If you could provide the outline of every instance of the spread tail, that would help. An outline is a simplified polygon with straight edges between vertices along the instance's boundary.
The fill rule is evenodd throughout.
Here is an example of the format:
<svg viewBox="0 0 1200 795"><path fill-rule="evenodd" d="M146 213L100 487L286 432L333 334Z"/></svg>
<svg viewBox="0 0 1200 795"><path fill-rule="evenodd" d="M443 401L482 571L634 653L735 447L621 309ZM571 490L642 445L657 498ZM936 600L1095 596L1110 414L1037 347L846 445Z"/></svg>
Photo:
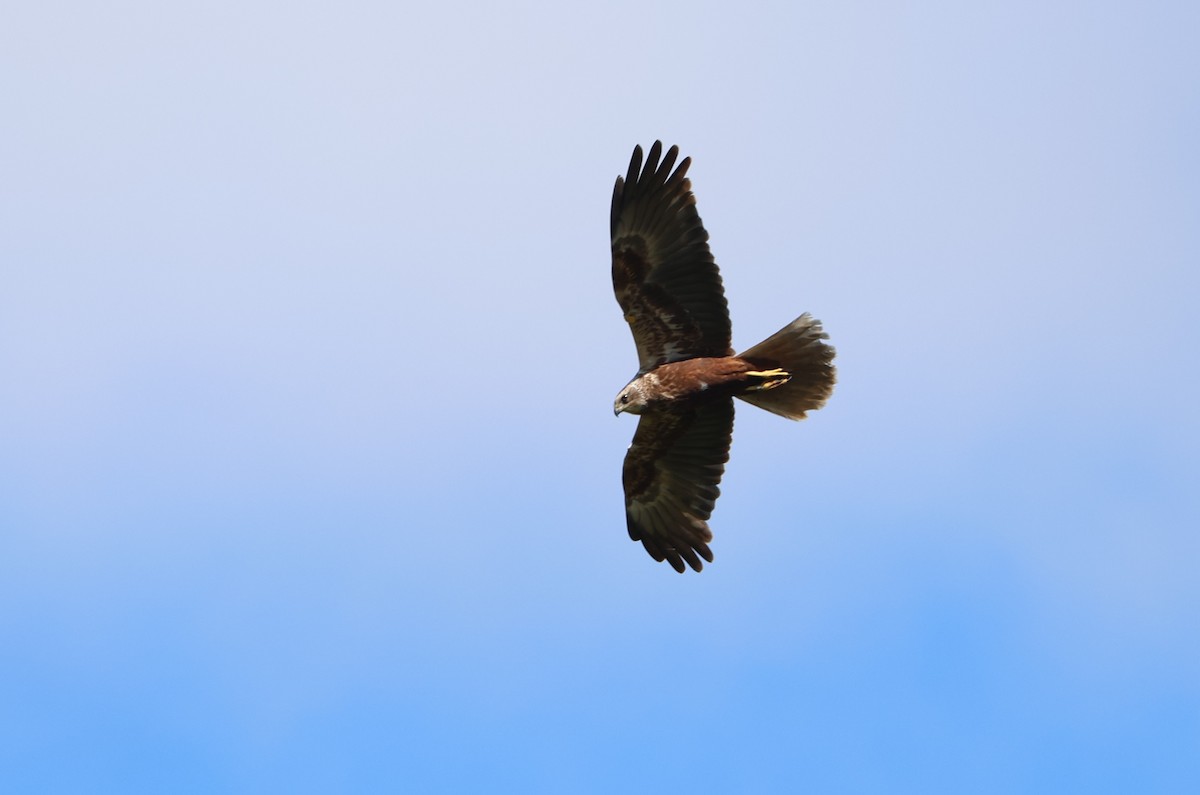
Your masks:
<svg viewBox="0 0 1200 795"><path fill-rule="evenodd" d="M740 354L739 358L748 361L761 371L780 369L791 377L768 388L745 392L738 395L740 399L776 414L795 420L803 419L806 412L820 408L831 394L836 380L836 371L832 363L835 353L834 348L822 342L829 337L823 330L820 322L806 313L762 342Z"/></svg>

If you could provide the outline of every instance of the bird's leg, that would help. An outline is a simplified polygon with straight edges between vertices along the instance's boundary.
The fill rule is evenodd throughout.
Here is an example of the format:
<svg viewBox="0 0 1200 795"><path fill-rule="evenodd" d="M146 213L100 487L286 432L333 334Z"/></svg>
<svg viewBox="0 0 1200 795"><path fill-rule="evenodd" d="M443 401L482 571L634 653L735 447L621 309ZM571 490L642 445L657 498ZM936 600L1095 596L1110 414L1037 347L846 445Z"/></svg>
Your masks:
<svg viewBox="0 0 1200 795"><path fill-rule="evenodd" d="M764 379L759 383L749 387L747 391L759 391L768 390L782 385L788 382L791 378L791 374L780 368L760 371L750 371L743 374L748 377Z"/></svg>

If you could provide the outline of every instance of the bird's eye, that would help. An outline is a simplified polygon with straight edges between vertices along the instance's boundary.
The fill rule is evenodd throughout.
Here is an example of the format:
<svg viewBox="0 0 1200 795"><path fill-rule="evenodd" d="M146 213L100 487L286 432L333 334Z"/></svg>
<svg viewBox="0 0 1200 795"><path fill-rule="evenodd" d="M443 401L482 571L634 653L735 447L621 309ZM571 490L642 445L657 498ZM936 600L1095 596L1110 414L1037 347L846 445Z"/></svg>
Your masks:
<svg viewBox="0 0 1200 795"><path fill-rule="evenodd" d="M628 395L624 394L622 394L620 399L622 404L628 403Z"/></svg>

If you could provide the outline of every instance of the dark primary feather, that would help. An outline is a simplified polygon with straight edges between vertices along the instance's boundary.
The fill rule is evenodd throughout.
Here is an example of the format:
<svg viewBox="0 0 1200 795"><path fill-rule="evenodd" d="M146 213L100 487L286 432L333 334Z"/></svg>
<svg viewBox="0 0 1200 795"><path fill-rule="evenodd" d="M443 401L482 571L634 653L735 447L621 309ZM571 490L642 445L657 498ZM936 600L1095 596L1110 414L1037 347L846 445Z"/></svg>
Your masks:
<svg viewBox="0 0 1200 795"><path fill-rule="evenodd" d="M711 562L713 557L708 545L712 535L707 523L719 494L718 486L729 454L734 416L733 399L727 398L643 413L624 462L623 475L629 536L636 541L640 541L656 561L666 560L682 574L685 562L695 571L703 569L701 559Z"/></svg>
<svg viewBox="0 0 1200 795"><path fill-rule="evenodd" d="M673 171L679 148L672 146L663 157L661 142L654 142L644 163L640 146L635 149L625 178L618 177L614 189L610 222L614 292L633 333L639 356L639 372L647 372L660 364L695 357L726 356L732 354L730 321L721 278L707 243L708 235L702 224L686 174L691 159L685 159Z"/></svg>

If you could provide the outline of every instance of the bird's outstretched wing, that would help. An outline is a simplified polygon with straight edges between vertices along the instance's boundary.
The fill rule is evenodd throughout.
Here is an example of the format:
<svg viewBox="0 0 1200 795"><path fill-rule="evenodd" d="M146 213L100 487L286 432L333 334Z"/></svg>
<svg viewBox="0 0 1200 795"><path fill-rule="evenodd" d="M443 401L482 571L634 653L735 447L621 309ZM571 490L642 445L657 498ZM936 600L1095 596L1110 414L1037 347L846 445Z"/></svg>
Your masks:
<svg viewBox="0 0 1200 795"><path fill-rule="evenodd" d="M616 179L611 210L612 271L615 294L633 333L642 374L661 364L690 358L731 355L731 326L720 274L708 246L708 236L699 217L686 173L691 161L687 157L672 172L679 150L673 145L662 159L662 143L653 143L644 166L641 146L634 150L627 175Z"/></svg>
<svg viewBox="0 0 1200 795"><path fill-rule="evenodd" d="M732 398L693 404L687 407L652 410L642 415L632 443L625 458L623 472L628 531L633 540L642 542L649 554L657 561L667 560L679 573L685 570L685 561L695 572L703 569L701 559L712 563L713 557L708 545L712 535L707 523L719 494L718 486L729 454L734 415Z"/></svg>

